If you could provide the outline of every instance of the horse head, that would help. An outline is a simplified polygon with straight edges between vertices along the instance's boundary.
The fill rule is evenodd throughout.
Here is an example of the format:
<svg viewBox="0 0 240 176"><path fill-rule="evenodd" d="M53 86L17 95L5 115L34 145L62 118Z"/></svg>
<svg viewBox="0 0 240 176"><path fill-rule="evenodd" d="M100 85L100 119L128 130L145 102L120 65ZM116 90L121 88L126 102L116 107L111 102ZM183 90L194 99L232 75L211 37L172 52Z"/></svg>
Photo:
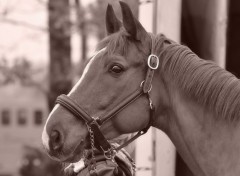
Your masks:
<svg viewBox="0 0 240 176"><path fill-rule="evenodd" d="M84 110L90 116L94 118L100 118L123 101L139 88L143 85L147 70L147 60L151 52L152 39L150 34L146 32L142 25L133 15L130 9L126 3L120 2L123 18L121 23L114 13L112 6L108 5L106 13L106 27L108 36L99 43L96 54L92 56L83 73L80 79L67 96ZM83 149L89 144L89 130L84 120L78 119L70 112L60 105L58 103L50 114L44 128L42 137L43 143L50 156L61 161L70 161L78 159L81 157ZM144 128L149 122L149 99L144 96L140 96L132 103L130 103L120 112L113 115L114 117L104 123L100 128L102 133L107 139L111 139L123 134L135 132ZM155 95L151 101L155 101L159 95Z"/></svg>

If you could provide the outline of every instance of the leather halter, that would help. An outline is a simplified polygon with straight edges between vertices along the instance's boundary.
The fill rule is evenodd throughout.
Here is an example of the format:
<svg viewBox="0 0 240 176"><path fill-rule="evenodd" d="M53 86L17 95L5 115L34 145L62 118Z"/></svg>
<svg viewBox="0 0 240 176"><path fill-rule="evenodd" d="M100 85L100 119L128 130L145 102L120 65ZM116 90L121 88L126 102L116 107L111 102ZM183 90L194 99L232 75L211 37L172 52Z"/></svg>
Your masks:
<svg viewBox="0 0 240 176"><path fill-rule="evenodd" d="M159 58L155 55L151 54L148 58L148 70L145 79L141 82L140 87L127 97L114 108L101 116L96 118L90 115L73 100L71 98L64 94L57 97L56 102L65 108L69 111L76 117L80 119L85 121L89 131L91 138L91 133L93 133L93 139L96 139L97 143L103 151L106 158L112 158L112 154L124 147L140 136L146 133L152 124L155 109L150 96L150 92L152 88L152 80L154 75L154 71L158 68L159 64ZM120 146L114 149L106 139L100 130L101 125L115 116L126 107L132 103L136 100L142 95L146 96L149 102L149 109L150 117L148 125L143 129L139 131L136 135Z"/></svg>

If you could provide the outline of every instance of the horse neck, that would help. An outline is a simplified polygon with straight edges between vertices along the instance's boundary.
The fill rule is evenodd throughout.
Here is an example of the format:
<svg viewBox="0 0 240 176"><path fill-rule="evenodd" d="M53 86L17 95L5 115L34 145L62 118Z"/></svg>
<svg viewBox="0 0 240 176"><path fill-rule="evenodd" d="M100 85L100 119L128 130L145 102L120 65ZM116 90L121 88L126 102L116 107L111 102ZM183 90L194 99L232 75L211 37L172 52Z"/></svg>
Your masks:
<svg viewBox="0 0 240 176"><path fill-rule="evenodd" d="M164 75L163 72L159 72L158 79L163 80L159 82L165 86L168 98L168 115L162 116L161 112L157 110L159 114L155 127L162 129L162 123L167 124L164 130L173 142L180 154L196 176L216 176L220 175L225 176L238 175L240 172L240 139L239 141L240 130L239 126L222 119L217 120L216 115L211 109L207 108L187 94L184 90L180 89L176 82L172 81L168 74ZM158 105L162 105L161 103L157 103ZM158 109L162 109L159 106Z"/></svg>

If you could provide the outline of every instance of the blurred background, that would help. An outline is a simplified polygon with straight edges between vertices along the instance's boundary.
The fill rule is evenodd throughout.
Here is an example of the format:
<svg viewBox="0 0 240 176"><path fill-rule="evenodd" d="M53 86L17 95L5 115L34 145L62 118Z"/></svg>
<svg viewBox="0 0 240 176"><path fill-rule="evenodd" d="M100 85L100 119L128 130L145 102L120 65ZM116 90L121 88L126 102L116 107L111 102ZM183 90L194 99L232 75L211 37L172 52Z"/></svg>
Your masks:
<svg viewBox="0 0 240 176"><path fill-rule="evenodd" d="M118 0L0 0L0 176L63 176L63 168L60 164L49 159L43 151L41 141L41 133L46 119L54 104L56 97L60 94L68 92L81 75L85 62L94 51L96 45L105 35L105 12L107 3L111 3L120 19L121 17ZM135 16L139 19L148 32L163 33L170 38L188 46L202 58L212 60L233 73L238 77L240 76L240 52L239 48L240 38L240 1L235 0L130 0L125 0L131 7ZM152 128L148 133L136 141L133 154L137 163L137 176L194 176L177 153L173 145L166 135Z"/></svg>

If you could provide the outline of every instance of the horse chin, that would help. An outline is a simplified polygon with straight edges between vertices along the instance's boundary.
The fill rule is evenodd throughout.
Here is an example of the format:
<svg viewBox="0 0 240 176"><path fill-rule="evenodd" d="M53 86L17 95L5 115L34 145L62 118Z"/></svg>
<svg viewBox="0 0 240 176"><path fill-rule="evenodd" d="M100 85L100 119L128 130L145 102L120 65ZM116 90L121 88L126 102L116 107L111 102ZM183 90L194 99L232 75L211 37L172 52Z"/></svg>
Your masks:
<svg viewBox="0 0 240 176"><path fill-rule="evenodd" d="M83 156L86 146L86 142L82 141L80 143L76 145L77 146L72 148L74 149L70 150L65 150L63 149L60 151L52 153L50 151L48 154L50 158L56 161L63 163L73 163L79 161Z"/></svg>
<svg viewBox="0 0 240 176"><path fill-rule="evenodd" d="M78 153L73 152L76 154L72 154L68 156L64 157L61 159L59 159L59 162L64 163L75 163L82 159L83 157L83 151L82 151Z"/></svg>

